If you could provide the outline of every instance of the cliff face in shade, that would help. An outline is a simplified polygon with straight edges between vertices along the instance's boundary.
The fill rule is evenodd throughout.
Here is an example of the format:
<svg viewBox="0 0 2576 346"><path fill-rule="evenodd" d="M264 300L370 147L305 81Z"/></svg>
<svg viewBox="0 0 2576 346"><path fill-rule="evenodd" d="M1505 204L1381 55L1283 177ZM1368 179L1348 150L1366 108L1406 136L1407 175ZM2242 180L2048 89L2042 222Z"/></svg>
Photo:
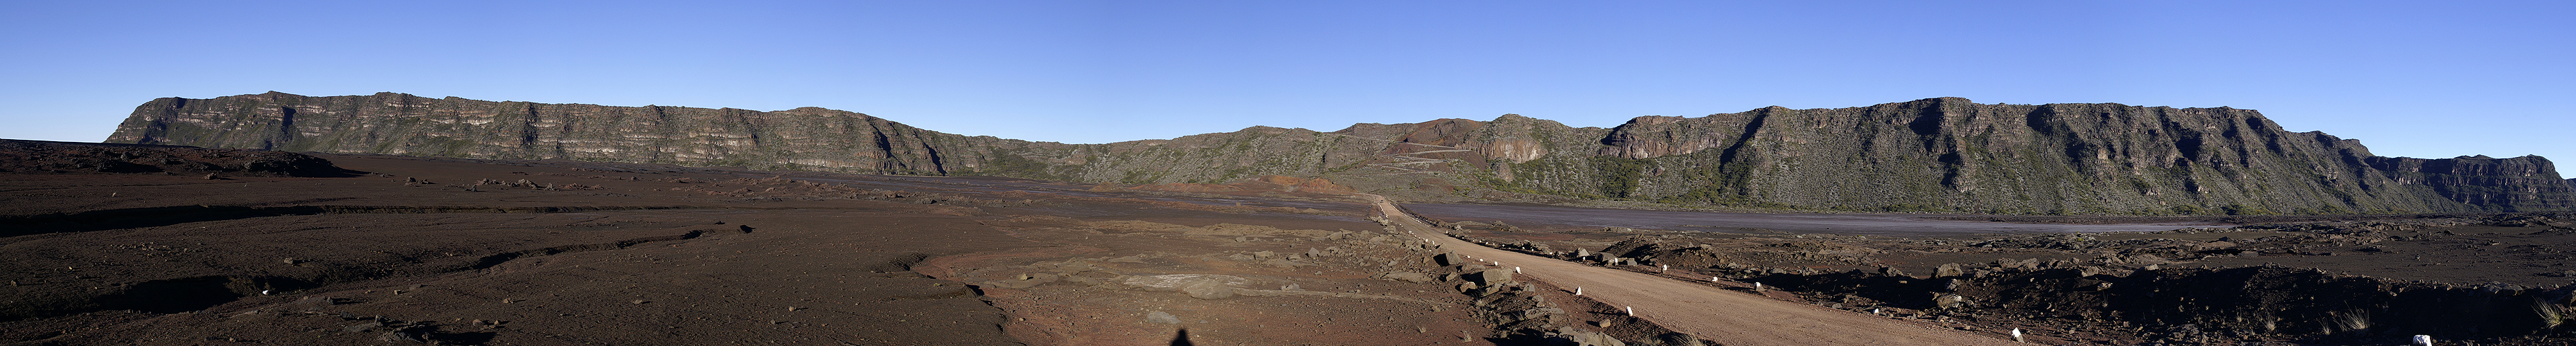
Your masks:
<svg viewBox="0 0 2576 346"><path fill-rule="evenodd" d="M940 148L1026 142L942 134L856 113L812 107L772 112L656 106L636 107L479 101L457 98L433 99L389 92L366 96L309 97L272 92L201 100L174 98L156 99L139 107L107 142L297 151L520 159L556 159L856 171L891 174L946 174L943 161L959 155L939 153Z"/></svg>
<svg viewBox="0 0 2576 346"><path fill-rule="evenodd" d="M2561 210L2573 205L2566 190L2548 161L2540 157L2428 159L2375 157L2359 143L2318 132L2291 133L2253 111L2225 108L2144 107L2109 104L1989 105L1953 97L1853 108L1794 110L1777 107L1696 118L1646 117L1618 127L1603 141L1602 156L1633 161L1638 181L1632 185L1604 188L1605 194L1635 198L1774 203L1807 207L2012 213L2314 213L2454 211Z"/></svg>
<svg viewBox="0 0 2576 346"><path fill-rule="evenodd" d="M1640 117L1613 129L1581 128L1511 114L1489 121L1445 119L1409 124L1360 124L1332 132L1257 126L1234 132L1101 144L1067 144L965 136L929 131L857 113L816 108L766 112L678 107L627 107L425 98L402 94L308 97L273 92L208 99L161 98L140 106L108 142L348 153L665 163L886 174L985 175L1135 184L1227 183L1269 175L1323 177L1373 193L1428 199L1543 195L1788 208L2002 213L2155 214L2534 211L2576 209L2576 194L2543 157L2422 159L2375 157L2357 142L2316 132L2290 133L2251 110L2128 106L2115 104L1997 105L1946 97L1854 108L1794 110L1776 107L1701 117Z"/></svg>
<svg viewBox="0 0 2576 346"><path fill-rule="evenodd" d="M2389 158L2372 157L2366 161L2373 167L2389 174L2401 184L2427 186L2445 198L2470 204L2514 206L2516 210L2565 210L2576 203L2574 188L2557 184L2541 183L2545 181L2556 182L2559 177L2550 161L2534 156L2500 159L2480 155L2445 159Z"/></svg>

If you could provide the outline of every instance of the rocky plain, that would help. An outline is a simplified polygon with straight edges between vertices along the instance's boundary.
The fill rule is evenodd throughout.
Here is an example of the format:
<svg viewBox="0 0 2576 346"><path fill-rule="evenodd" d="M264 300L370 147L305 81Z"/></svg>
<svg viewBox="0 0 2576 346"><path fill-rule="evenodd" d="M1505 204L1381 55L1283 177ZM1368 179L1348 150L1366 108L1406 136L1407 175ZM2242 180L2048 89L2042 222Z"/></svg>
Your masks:
<svg viewBox="0 0 2576 346"><path fill-rule="evenodd" d="M2397 345L2426 334L2442 345L2566 345L2576 338L2576 254L2576 188L2541 157L2384 158L2324 133L2289 133L2248 110L2087 105L1985 105L1949 98L1834 110L1767 109L1697 118L1645 117L1615 129L1576 128L1524 117L1362 125L1335 132L1266 128L1165 140L1075 145L941 134L859 114L813 108L774 112L432 99L401 95L310 97L275 93L200 100L165 98L141 106L108 144L0 140L0 345L425 344L468 345L673 344L1397 345L1470 344L1688 345L1833 344L1748 340L1753 328L1666 325L1647 315L1465 252L1497 249L1692 285L1719 293L1976 342L2100 345ZM1730 307L1644 305L1645 310Z"/></svg>
<svg viewBox="0 0 2576 346"><path fill-rule="evenodd" d="M1468 298L1437 279L1446 274L1420 242L1388 235L1355 204L1332 195L1273 192L1270 197L1196 196L1018 179L906 177L697 168L662 165L344 155L10 141L5 154L16 167L83 167L88 171L18 170L9 175L5 271L0 271L0 343L17 344L790 344L1162 344L1182 338L1204 344L1443 344L1497 337ZM98 160L145 162L96 170Z"/></svg>

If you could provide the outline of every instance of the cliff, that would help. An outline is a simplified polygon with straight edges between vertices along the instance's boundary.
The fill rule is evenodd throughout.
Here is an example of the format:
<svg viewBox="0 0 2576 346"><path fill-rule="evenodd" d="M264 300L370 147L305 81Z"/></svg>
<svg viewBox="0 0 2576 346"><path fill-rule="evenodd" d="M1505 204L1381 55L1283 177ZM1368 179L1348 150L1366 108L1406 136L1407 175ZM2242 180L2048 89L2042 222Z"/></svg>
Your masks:
<svg viewBox="0 0 2576 346"><path fill-rule="evenodd" d="M946 134L923 130L858 113L809 107L775 112L654 106L636 107L484 101L453 98L435 99L392 93L358 96L312 97L272 92L201 100L178 98L158 98L139 107L106 142L296 151L519 159L558 159L866 172L889 174L948 174L944 160L976 161L974 156L937 152L943 147L1033 145L1027 142Z"/></svg>
<svg viewBox="0 0 2576 346"><path fill-rule="evenodd" d="M1536 195L1810 209L2079 214L2354 213L2531 211L2576 209L2576 193L2541 157L2424 159L2375 157L2358 143L2317 132L2289 133L2252 110L2087 104L2001 105L1940 98L1853 108L1796 110L1776 107L1701 117L1641 117L1612 129L1577 127L1510 114L1488 121L1445 119L1410 124L1359 124L1332 132L1258 126L1232 132L1103 144L1066 144L956 135L929 131L854 112L809 108L770 112L659 106L631 107L425 98L402 94L308 97L273 92L208 99L163 98L141 105L107 142L323 152L662 163L885 174L986 175L1130 184L1227 183L1269 175L1323 177L1374 193L1429 199Z"/></svg>
<svg viewBox="0 0 2576 346"><path fill-rule="evenodd" d="M1696 118L1646 117L1618 126L1603 142L1602 156L1643 173L1634 185L1604 188L1603 194L1633 198L1784 204L1797 207L2017 213L2131 214L2178 213L2352 213L2564 210L2575 205L2548 162L2541 157L2425 159L2376 157L2359 143L2318 132L2289 132L2254 111L2226 108L2172 108L2102 104L1982 105L1958 98L1938 98L1854 108L1793 110L1778 107Z"/></svg>

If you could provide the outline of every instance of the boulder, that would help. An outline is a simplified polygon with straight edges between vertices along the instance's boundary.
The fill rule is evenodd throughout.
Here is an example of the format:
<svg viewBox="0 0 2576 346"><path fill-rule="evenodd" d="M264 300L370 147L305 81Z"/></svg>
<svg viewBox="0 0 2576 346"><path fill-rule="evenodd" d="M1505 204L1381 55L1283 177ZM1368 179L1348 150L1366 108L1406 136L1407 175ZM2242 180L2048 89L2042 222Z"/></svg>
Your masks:
<svg viewBox="0 0 2576 346"><path fill-rule="evenodd" d="M1400 281L1414 283L1426 283L1434 281L1437 279L1426 274L1415 272L1387 272L1378 275L1378 278L1396 281Z"/></svg>
<svg viewBox="0 0 2576 346"><path fill-rule="evenodd" d="M1444 252L1433 257L1435 264L1443 266L1457 265L1465 263L1468 261L1462 256L1452 252Z"/></svg>
<svg viewBox="0 0 2576 346"><path fill-rule="evenodd" d="M1963 306L1968 304L1967 298L1963 296L1955 294L1938 293L1934 293L1934 306L1941 308L1954 308Z"/></svg>
<svg viewBox="0 0 2576 346"><path fill-rule="evenodd" d="M1507 269L1490 269L1471 273L1465 276L1467 280L1486 286L1496 286L1509 284L1514 282L1513 277L1513 273Z"/></svg>

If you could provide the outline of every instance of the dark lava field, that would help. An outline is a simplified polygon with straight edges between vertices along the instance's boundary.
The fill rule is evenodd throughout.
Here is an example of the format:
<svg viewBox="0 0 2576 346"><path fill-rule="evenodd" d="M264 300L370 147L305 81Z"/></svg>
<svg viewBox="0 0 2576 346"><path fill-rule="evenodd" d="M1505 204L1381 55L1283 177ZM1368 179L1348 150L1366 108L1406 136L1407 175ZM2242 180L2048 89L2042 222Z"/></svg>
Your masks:
<svg viewBox="0 0 2576 346"><path fill-rule="evenodd" d="M1460 287L1460 274L1484 267L1437 261L1443 251L1377 223L1369 205L1326 181L1278 177L1243 181L1222 189L1072 183L1004 178L887 176L564 161L458 159L10 141L0 144L0 345L544 345L617 344L979 345L1296 344L1371 345L1484 344L1704 344L1692 338L1611 323L1618 312L1568 296L1501 303ZM2530 213L2243 218L2081 219L1908 214L1734 214L1596 209L1540 205L1406 204L1406 208L1461 237L1494 247L1694 281L1717 280L1765 297L1987 335L2021 329L2031 343L2105 345L2393 345L2427 334L2447 345L2569 345L2576 214Z"/></svg>

